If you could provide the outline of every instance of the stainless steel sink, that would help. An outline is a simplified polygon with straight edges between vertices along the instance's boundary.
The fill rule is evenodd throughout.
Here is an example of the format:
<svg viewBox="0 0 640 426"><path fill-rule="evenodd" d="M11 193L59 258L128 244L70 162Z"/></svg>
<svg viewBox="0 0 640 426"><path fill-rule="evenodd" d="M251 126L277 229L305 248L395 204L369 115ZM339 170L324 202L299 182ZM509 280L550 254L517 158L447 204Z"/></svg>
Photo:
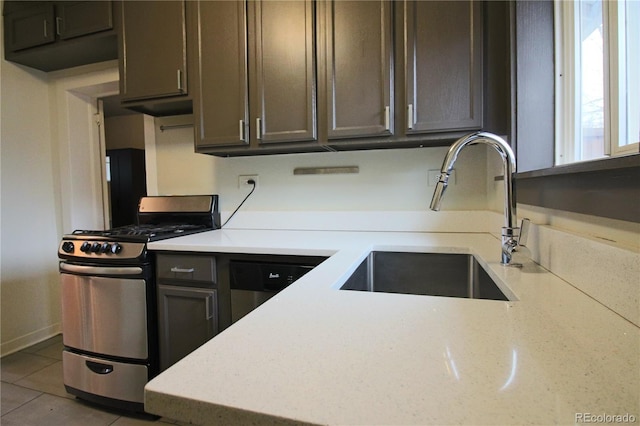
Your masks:
<svg viewBox="0 0 640 426"><path fill-rule="evenodd" d="M359 266L340 289L347 290L393 293L499 300L505 301L509 300L480 265L473 255L465 254L398 252L373 251L368 256Z"/></svg>

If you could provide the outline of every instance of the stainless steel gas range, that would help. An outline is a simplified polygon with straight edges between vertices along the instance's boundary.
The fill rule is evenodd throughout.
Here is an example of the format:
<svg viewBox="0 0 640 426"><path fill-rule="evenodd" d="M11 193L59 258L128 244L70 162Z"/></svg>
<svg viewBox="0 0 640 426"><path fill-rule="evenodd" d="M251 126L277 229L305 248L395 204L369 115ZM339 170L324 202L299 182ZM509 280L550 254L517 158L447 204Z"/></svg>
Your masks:
<svg viewBox="0 0 640 426"><path fill-rule="evenodd" d="M63 338L63 377L66 390L79 398L115 408L139 412L144 412L144 386L159 370L155 272L153 255L147 249L148 242L220 228L217 195L171 196L145 197L140 200L137 224L104 231L78 230L63 237L58 250L61 278Z"/></svg>

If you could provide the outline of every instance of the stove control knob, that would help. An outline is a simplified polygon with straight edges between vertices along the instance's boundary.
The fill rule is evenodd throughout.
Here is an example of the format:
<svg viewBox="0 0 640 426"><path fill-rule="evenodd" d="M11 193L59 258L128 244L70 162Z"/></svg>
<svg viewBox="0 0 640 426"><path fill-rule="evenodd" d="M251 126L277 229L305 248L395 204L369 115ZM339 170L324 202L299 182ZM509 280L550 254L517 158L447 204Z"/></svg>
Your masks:
<svg viewBox="0 0 640 426"><path fill-rule="evenodd" d="M96 242L94 242L91 246L90 251L94 253L98 253L99 252L101 247L100 243Z"/></svg>
<svg viewBox="0 0 640 426"><path fill-rule="evenodd" d="M115 254L119 254L122 250L124 248L120 245L121 244L115 243L111 246L111 253Z"/></svg>
<svg viewBox="0 0 640 426"><path fill-rule="evenodd" d="M69 241L65 241L64 243L63 241L62 247L61 247L63 251L67 253L71 253L73 252L75 247L74 246L73 242Z"/></svg>
<svg viewBox="0 0 640 426"><path fill-rule="evenodd" d="M80 249L80 251L87 253L90 251L91 245L90 243L85 241L81 246Z"/></svg>
<svg viewBox="0 0 640 426"><path fill-rule="evenodd" d="M111 244L106 242L102 244L100 249L102 253L110 253L111 251Z"/></svg>

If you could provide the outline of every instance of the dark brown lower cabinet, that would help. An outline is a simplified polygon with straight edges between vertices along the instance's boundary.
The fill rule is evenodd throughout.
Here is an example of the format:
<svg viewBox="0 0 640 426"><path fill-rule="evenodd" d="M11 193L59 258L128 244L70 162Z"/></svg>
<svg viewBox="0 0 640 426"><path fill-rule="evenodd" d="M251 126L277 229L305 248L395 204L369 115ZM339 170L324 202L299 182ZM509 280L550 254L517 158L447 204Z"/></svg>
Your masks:
<svg viewBox="0 0 640 426"><path fill-rule="evenodd" d="M158 294L158 340L160 351L160 369L162 372L219 333L219 295L216 257L203 254L167 253L157 253L156 271Z"/></svg>
<svg viewBox="0 0 640 426"><path fill-rule="evenodd" d="M218 332L217 303L217 289L176 286L158 285L158 296L160 356L160 367L162 372L215 336Z"/></svg>

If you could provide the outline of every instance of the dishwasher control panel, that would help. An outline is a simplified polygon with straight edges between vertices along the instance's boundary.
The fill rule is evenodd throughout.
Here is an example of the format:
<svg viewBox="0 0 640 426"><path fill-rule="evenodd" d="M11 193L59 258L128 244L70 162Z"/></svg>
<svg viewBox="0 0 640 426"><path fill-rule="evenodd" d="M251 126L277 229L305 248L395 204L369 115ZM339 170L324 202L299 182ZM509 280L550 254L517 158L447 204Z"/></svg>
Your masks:
<svg viewBox="0 0 640 426"><path fill-rule="evenodd" d="M298 259L293 256L287 256L285 261L270 261L266 259L253 259L249 258L237 259L231 259L229 263L229 270L231 309L231 322L233 323L243 317L282 290L303 276L324 260L324 258Z"/></svg>

